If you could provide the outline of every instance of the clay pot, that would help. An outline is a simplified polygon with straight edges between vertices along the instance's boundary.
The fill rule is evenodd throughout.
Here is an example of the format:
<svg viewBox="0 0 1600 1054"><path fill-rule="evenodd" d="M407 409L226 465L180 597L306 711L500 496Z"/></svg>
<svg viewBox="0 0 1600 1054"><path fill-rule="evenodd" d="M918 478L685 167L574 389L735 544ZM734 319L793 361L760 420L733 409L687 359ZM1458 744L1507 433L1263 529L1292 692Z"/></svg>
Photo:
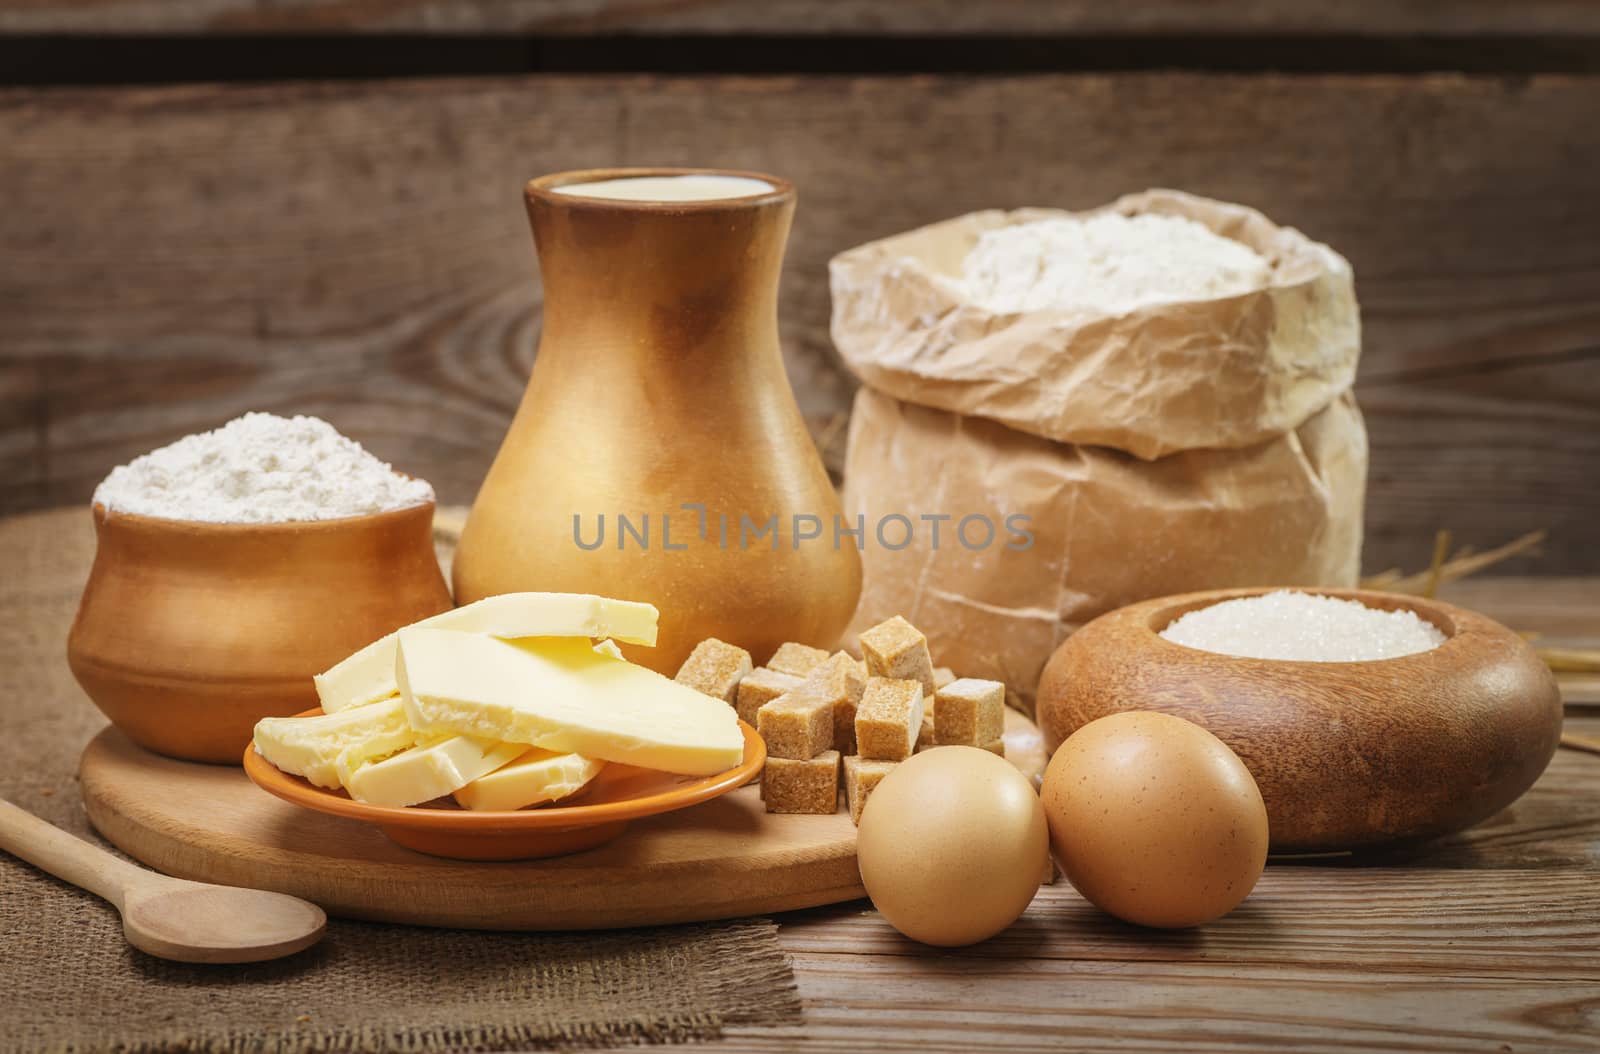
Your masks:
<svg viewBox="0 0 1600 1054"><path fill-rule="evenodd" d="M1537 780L1557 747L1563 707L1554 678L1530 646L1513 632L1482 615L1434 600L1359 590L1316 589L1305 592L1348 598L1385 610L1409 609L1439 628L1448 639L1432 651L1381 661L1320 663L1241 658L1191 649L1162 639L1157 633L1182 614L1223 600L1269 592L1265 589L1235 589L1189 594L1130 605L1094 620L1063 643L1045 667L1038 690L1037 717L1051 751L1080 726L1107 714L1130 710L1156 710L1185 718L1210 730L1237 753L1255 777L1268 811L1274 853L1366 848L1425 839L1467 828L1509 805Z"/></svg>
<svg viewBox="0 0 1600 1054"><path fill-rule="evenodd" d="M525 197L543 274L546 307L537 358L521 405L472 509L453 563L457 602L518 590L579 591L656 604L661 613L659 643L654 649L624 647L631 659L670 675L699 641L711 635L749 649L758 664L787 639L829 648L838 641L858 600L861 570L854 539L833 543L839 501L802 419L784 372L776 325L778 278L796 196L791 185L772 176L720 172L765 180L775 189L755 196L686 202L616 200L555 193L557 186L639 175L678 175L700 170L603 170L562 173L530 182ZM805 517L800 534L820 527L819 538L796 539L795 516ZM777 537L753 533L776 517Z"/></svg>
<svg viewBox="0 0 1600 1054"><path fill-rule="evenodd" d="M70 667L85 692L116 726L141 745L171 757L237 765L258 718L294 714L318 704L311 678L367 644L402 626L450 608L450 597L431 544L432 502L399 510L336 520L274 524L220 524L154 518L93 508L98 550L66 647Z"/></svg>

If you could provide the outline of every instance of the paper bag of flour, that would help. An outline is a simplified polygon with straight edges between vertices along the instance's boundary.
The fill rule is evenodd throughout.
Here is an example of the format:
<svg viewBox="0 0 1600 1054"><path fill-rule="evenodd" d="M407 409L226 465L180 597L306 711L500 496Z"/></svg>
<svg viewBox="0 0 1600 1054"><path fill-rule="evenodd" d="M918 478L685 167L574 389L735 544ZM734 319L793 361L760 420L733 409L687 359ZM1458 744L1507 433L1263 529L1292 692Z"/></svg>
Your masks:
<svg viewBox="0 0 1600 1054"><path fill-rule="evenodd" d="M1185 217L1255 250L1271 267L1264 285L1232 295L1106 312L1083 306L998 312L972 300L960 279L964 261L984 231L1070 213L1039 209L976 213L850 250L832 260L833 340L864 384L855 401L845 471L845 519L864 524L864 588L853 632L898 612L927 633L936 660L966 676L995 677L1030 699L1043 664L1066 634L1101 613L1147 597L1215 587L1354 584L1358 574L1367 453L1364 426L1350 391L1359 354L1359 319L1349 265L1333 251L1246 208L1168 191L1126 196L1107 208L1129 216L1155 211Z"/></svg>

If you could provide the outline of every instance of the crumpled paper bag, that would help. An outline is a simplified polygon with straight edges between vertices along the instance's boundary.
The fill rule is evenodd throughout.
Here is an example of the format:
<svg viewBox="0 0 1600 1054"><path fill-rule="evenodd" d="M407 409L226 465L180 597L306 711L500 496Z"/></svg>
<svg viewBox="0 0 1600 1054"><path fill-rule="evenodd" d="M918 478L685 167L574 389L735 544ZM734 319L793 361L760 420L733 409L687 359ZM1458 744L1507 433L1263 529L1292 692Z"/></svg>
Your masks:
<svg viewBox="0 0 1600 1054"><path fill-rule="evenodd" d="M1018 430L1062 442L1107 445L1148 460L1185 449L1245 447L1289 432L1352 385L1360 349L1360 329L1350 266L1340 255L1291 228L1277 227L1256 210L1168 190L1151 190L1081 214L1043 208L978 212L847 250L831 260L832 338L848 366L869 386L906 401L1000 421ZM967 254L986 230L1060 216L1085 216L1104 211L1171 214L1189 218L1254 249L1273 265L1274 281L1261 291L1201 302L1154 305L1115 316L1074 309L997 314L965 300L955 283Z"/></svg>
<svg viewBox="0 0 1600 1054"><path fill-rule="evenodd" d="M844 253L833 262L834 340L865 384L856 397L845 464L845 519L864 518L864 588L852 633L900 613L928 634L934 659L963 675L999 679L1031 701L1043 663L1070 632L1097 615L1140 599L1201 589L1261 585L1354 585L1358 576L1367 457L1366 432L1350 388L1359 350L1359 324L1348 265L1332 252L1246 208L1157 190L1120 199L1112 208L1177 211L1269 254L1276 281L1264 292L1214 301L1156 306L1113 318L1069 311L997 316L957 300L960 291L936 276L959 274L961 258L983 228L1046 214L1046 210L974 214ZM999 528L992 544L970 547L952 534L957 521L985 515ZM897 515L916 526L903 548L881 545L873 526ZM1031 542L1024 550L1005 524L1024 515ZM950 516L935 546L927 517ZM906 533L897 521L887 535L896 546Z"/></svg>

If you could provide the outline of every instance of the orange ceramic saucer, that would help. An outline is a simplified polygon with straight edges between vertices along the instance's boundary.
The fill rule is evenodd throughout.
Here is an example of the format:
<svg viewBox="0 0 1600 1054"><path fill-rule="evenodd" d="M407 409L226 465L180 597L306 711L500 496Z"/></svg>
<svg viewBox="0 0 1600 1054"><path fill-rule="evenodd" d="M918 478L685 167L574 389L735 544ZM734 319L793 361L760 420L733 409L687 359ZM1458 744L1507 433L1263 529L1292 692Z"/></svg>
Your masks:
<svg viewBox="0 0 1600 1054"><path fill-rule="evenodd" d="M695 778L609 762L583 790L557 805L514 811L474 811L461 809L449 798L406 808L373 805L351 799L344 791L316 787L302 778L284 773L256 753L253 745L244 749L243 768L252 782L273 795L300 807L374 824L397 844L432 855L467 860L516 860L559 855L589 849L616 838L633 819L685 808L721 796L745 784L761 771L766 759L765 743L747 723L739 722L745 745L741 764L715 776ZM296 716L315 717L323 712L316 707Z"/></svg>

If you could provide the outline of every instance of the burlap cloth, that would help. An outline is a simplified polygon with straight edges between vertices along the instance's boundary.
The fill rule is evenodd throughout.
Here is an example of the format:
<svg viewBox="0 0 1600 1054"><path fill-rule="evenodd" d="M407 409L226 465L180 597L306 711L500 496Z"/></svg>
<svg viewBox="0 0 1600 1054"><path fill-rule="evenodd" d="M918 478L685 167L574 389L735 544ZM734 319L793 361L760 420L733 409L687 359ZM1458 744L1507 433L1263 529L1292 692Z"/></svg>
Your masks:
<svg viewBox="0 0 1600 1054"><path fill-rule="evenodd" d="M586 934L534 935L450 931L333 920L320 946L279 963L207 967L168 963L129 948L112 907L0 852L0 1051L410 1051L551 1049L716 1038L725 1024L793 1024L801 1011L792 973L769 920ZM86 510L67 510L0 519L0 668L7 682L0 713L0 795L69 831L105 845L90 829L74 780L78 755L104 720L73 681L64 659L65 638L92 555L92 530Z"/></svg>

